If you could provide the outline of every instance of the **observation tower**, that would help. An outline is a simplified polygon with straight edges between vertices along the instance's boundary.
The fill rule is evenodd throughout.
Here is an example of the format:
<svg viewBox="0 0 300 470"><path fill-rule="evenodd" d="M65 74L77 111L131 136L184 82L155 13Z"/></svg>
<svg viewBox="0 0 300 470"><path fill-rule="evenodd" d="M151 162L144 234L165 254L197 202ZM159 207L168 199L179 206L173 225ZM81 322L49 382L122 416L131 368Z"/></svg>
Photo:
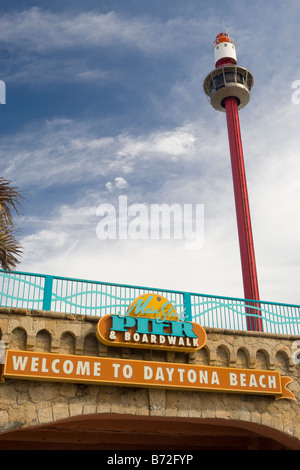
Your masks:
<svg viewBox="0 0 300 470"><path fill-rule="evenodd" d="M259 292L254 248L246 178L238 111L246 106L249 101L254 80L252 74L247 69L237 65L236 49L233 39L226 33L219 33L216 38L213 45L215 64L215 68L205 79L203 85L204 91L214 109L226 113L233 181L236 211L240 251L245 299L253 301L259 301ZM262 323L259 317L260 312L258 303L250 302L252 309L248 309L247 313L255 316L247 316L247 329L262 331Z"/></svg>

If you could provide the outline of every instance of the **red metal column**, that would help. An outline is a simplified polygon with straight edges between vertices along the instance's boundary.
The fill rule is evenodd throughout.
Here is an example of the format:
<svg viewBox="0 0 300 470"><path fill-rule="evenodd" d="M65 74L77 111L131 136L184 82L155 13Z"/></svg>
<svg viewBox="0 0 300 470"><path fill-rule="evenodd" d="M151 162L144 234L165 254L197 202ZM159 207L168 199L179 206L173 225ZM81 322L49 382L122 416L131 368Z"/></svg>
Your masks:
<svg viewBox="0 0 300 470"><path fill-rule="evenodd" d="M233 97L229 97L225 99L225 105L228 131L231 160L236 210L242 269L245 299L252 300L259 300L259 293L255 257L250 215L246 178L239 120L237 99ZM263 331L261 318L247 316L247 323L248 330ZM252 309L248 308L246 312L260 315L260 310ZM253 306L259 307L259 304L252 303Z"/></svg>

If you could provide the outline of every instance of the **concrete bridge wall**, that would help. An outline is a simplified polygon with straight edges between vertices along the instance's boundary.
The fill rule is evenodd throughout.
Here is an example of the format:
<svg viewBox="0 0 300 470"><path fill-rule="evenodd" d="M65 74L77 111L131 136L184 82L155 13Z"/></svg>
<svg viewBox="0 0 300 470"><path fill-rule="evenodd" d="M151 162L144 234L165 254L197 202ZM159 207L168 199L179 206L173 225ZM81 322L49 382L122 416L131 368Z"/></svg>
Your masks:
<svg viewBox="0 0 300 470"><path fill-rule="evenodd" d="M0 447L2 442L9 448L9 442L24 442L37 439L37 432L41 437L45 431L44 441L55 443L54 431L60 435L62 440L66 440L66 430L81 427L81 438L77 436L77 441L84 441L84 428L90 437L86 438L86 447L96 445L96 431L107 437L102 442L103 447L108 446L108 429L113 429L112 434L127 437L118 441L120 446L131 447L133 439L137 444L139 435L148 435L147 442L155 447L155 434L165 426L164 440L165 446L169 445L167 435L172 436L173 445L179 438L178 445L205 446L205 440L224 438L232 435L236 439L244 435L249 447L270 446L300 449L299 405L300 395L300 377L299 368L292 359L294 341L300 338L281 335L213 329L206 328L207 344L200 350L191 354L187 353L111 347L104 345L97 340L95 330L99 318L59 313L9 308L0 308L0 324L1 338L9 349L141 360L252 369L275 370L294 379L288 386L297 400L277 400L269 396L234 394L194 391L184 391L66 383L6 379L0 386ZM112 437L111 446L117 444ZM257 435L261 441L257 444Z"/></svg>

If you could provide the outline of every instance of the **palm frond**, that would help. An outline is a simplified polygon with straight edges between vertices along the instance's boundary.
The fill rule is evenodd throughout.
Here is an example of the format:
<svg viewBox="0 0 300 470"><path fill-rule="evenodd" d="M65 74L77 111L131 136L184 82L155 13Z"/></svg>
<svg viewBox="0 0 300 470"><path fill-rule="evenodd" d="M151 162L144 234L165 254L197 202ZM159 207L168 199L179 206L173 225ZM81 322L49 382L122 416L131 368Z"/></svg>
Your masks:
<svg viewBox="0 0 300 470"><path fill-rule="evenodd" d="M1 224L9 223L12 227L13 223L13 220L11 212L13 209L18 215L21 210L21 205L20 200L22 199L22 195L18 192L16 188L10 186L10 181L4 179L0 177L0 212Z"/></svg>
<svg viewBox="0 0 300 470"><path fill-rule="evenodd" d="M21 194L14 188L10 186L10 181L0 178L0 266L6 271L13 271L19 262L18 258L21 254L23 250L20 244L15 237L16 233L12 212L19 214L21 210L21 205L20 201L22 198Z"/></svg>
<svg viewBox="0 0 300 470"><path fill-rule="evenodd" d="M13 271L19 263L18 257L22 254L23 250L19 242L15 238L12 230L4 232L0 231L0 264L2 268L6 271Z"/></svg>

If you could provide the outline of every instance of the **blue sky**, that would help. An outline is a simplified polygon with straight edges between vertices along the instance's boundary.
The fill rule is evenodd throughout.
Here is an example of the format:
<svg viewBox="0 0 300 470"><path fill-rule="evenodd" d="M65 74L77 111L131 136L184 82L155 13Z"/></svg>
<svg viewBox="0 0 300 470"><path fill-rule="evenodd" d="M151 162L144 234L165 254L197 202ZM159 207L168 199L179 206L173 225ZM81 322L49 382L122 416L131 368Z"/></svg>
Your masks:
<svg viewBox="0 0 300 470"><path fill-rule="evenodd" d="M297 0L277 1L226 1L217 4L198 0L164 0L147 2L143 0L29 1L2 0L0 7L0 79L7 83L6 104L0 106L0 170L25 196L23 216L16 218L25 250L19 270L114 282L184 290L210 294L243 297L243 291L225 114L212 110L202 90L203 80L214 67L212 44L215 36L225 28L235 40L239 65L247 67L254 75L254 86L250 102L240 115L261 299L299 304L300 257L299 106L292 101L292 82L300 79L299 48L296 39L299 35L300 9ZM186 251L183 240L98 240L96 207L104 203L117 204L120 195L127 195L129 203L205 204L204 246L199 251Z"/></svg>

